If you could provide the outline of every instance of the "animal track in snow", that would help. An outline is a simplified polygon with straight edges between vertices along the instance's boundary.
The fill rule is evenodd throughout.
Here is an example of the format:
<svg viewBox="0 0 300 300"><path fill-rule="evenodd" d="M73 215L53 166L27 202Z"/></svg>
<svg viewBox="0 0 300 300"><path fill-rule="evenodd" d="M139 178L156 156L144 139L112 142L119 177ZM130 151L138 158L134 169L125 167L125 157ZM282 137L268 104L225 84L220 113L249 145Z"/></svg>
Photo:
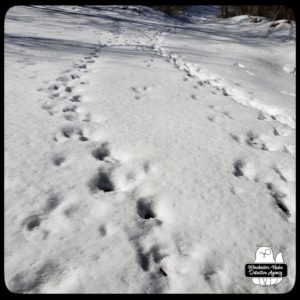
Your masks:
<svg viewBox="0 0 300 300"><path fill-rule="evenodd" d="M139 264L144 271L149 271L151 263L158 264L162 261L161 260L167 256L165 253L162 253L161 248L157 245L153 245L148 251L144 251L144 250L141 246L137 246L137 252L138 260ZM165 272L160 266L159 271L163 276L167 276L166 272Z"/></svg>
<svg viewBox="0 0 300 300"><path fill-rule="evenodd" d="M91 114L89 113L85 113L87 114L81 114L81 120L85 122L90 122L91 118Z"/></svg>
<svg viewBox="0 0 300 300"><path fill-rule="evenodd" d="M194 100L198 99L196 98L198 97L194 94L191 94L190 97Z"/></svg>
<svg viewBox="0 0 300 300"><path fill-rule="evenodd" d="M64 118L69 121L73 121L77 120L78 116L77 113L73 112L69 112L65 114L64 113Z"/></svg>
<svg viewBox="0 0 300 300"><path fill-rule="evenodd" d="M268 189L269 189L277 207L280 211L283 217L288 218L291 216L290 210L289 209L286 205L283 200L286 196L286 194L282 192L274 186L275 185L271 183L267 183L266 185Z"/></svg>
<svg viewBox="0 0 300 300"><path fill-rule="evenodd" d="M64 76L61 76L57 78L56 77L56 81L58 81L64 83L68 81L69 79L67 75L62 75Z"/></svg>
<svg viewBox="0 0 300 300"><path fill-rule="evenodd" d="M46 201L46 205L44 209L44 213L49 213L55 209L60 204L62 200L60 196L59 195L54 193L49 196Z"/></svg>
<svg viewBox="0 0 300 300"><path fill-rule="evenodd" d="M53 108L54 108L54 104L51 102L47 101L40 107L43 109L47 111L49 111L47 112L51 115L53 115L55 111Z"/></svg>
<svg viewBox="0 0 300 300"><path fill-rule="evenodd" d="M107 230L105 225L101 224L103 225L100 225L98 231L99 229L99 232L102 237L106 235L107 234Z"/></svg>
<svg viewBox="0 0 300 300"><path fill-rule="evenodd" d="M247 136L246 143L250 146L256 146L258 145L258 141L257 141L259 137L258 134L250 130L250 131L247 132Z"/></svg>
<svg viewBox="0 0 300 300"><path fill-rule="evenodd" d="M73 79L78 79L81 77L77 74L71 74L70 77L71 75L71 79L75 80Z"/></svg>
<svg viewBox="0 0 300 300"><path fill-rule="evenodd" d="M86 69L87 67L87 65L85 64L82 64L78 65L78 68L81 69Z"/></svg>
<svg viewBox="0 0 300 300"><path fill-rule="evenodd" d="M138 214L141 218L146 219L155 218L156 216L155 212L154 212L152 199L146 198L140 198L137 202L137 210Z"/></svg>
<svg viewBox="0 0 300 300"><path fill-rule="evenodd" d="M143 271L149 273L151 282L148 283L146 293L163 293L164 288L168 285L167 281L168 273L164 267L162 267L161 262L164 258L168 256L168 254L162 251L162 249L159 244L155 244L151 247L146 249L138 243L136 243L135 246L137 262Z"/></svg>
<svg viewBox="0 0 300 300"><path fill-rule="evenodd" d="M65 160L65 156L61 154L55 154L52 158L53 164L56 166L60 166Z"/></svg>
<svg viewBox="0 0 300 300"><path fill-rule="evenodd" d="M258 180L256 168L254 163L250 161L247 161L243 159L238 159L234 161L233 166L233 175L237 177L240 177L244 176L248 179L256 181Z"/></svg>
<svg viewBox="0 0 300 300"><path fill-rule="evenodd" d="M148 91L149 91L150 88L146 86L141 86L143 87L131 87L131 89L135 94L135 99L139 99Z"/></svg>
<svg viewBox="0 0 300 300"><path fill-rule="evenodd" d="M100 147L95 149L94 151L93 149L92 155L98 160L103 161L105 158L106 157L110 155L110 152L108 146L108 142L104 142L106 143L103 143Z"/></svg>
<svg viewBox="0 0 300 300"><path fill-rule="evenodd" d="M250 130L246 133L246 137L244 138L244 142L249 146L250 146L259 150L268 151L281 151L293 154L294 153L293 149L293 145L288 144L288 145L283 143L284 141L279 138L283 133L284 129L280 129L274 127L272 131L273 132L268 135L263 135L259 136L255 131L251 130ZM241 144L241 137L237 137L235 134L231 133L231 137ZM285 132L286 136L289 133ZM275 140L275 136L277 140Z"/></svg>
<svg viewBox="0 0 300 300"><path fill-rule="evenodd" d="M80 98L82 97L79 95L75 95L69 100L72 102L81 102Z"/></svg>
<svg viewBox="0 0 300 300"><path fill-rule="evenodd" d="M67 138L71 138L72 136L76 134L77 135L82 136L82 132L81 129L75 128L72 126L64 126L62 129L62 134Z"/></svg>
<svg viewBox="0 0 300 300"><path fill-rule="evenodd" d="M222 88L222 92L224 96L230 96L225 88Z"/></svg>
<svg viewBox="0 0 300 300"><path fill-rule="evenodd" d="M60 134L57 134L54 138L55 141L64 140L72 138L76 136L81 141L86 141L89 139L83 135L81 128L71 125L66 125L61 128Z"/></svg>
<svg viewBox="0 0 300 300"><path fill-rule="evenodd" d="M110 192L114 191L115 188L113 182L112 183L110 172L108 172L102 169L99 169L96 175L92 177L88 184L89 187L91 192L94 193L99 192L97 191L102 191L106 193L106 192Z"/></svg>
<svg viewBox="0 0 300 300"><path fill-rule="evenodd" d="M60 88L60 84L54 83L50 85L47 89L49 92L57 92Z"/></svg>
<svg viewBox="0 0 300 300"><path fill-rule="evenodd" d="M34 214L25 219L23 223L28 231L31 231L38 228L40 226L41 222L41 216L38 214Z"/></svg>
<svg viewBox="0 0 300 300"><path fill-rule="evenodd" d="M136 251L138 262L138 263L140 266L144 271L148 271L149 267L149 259L147 255L147 254L144 253L142 248L139 246L136 247Z"/></svg>
<svg viewBox="0 0 300 300"><path fill-rule="evenodd" d="M275 166L274 165L273 169L275 173L279 175L280 179L285 182L287 182L287 179L286 178L279 169Z"/></svg>
<svg viewBox="0 0 300 300"><path fill-rule="evenodd" d="M68 86L65 88L65 90L66 92L71 93L72 91L72 87Z"/></svg>
<svg viewBox="0 0 300 300"><path fill-rule="evenodd" d="M276 130L278 129L274 127L273 129L273 133L275 136L279 136L280 134L278 130Z"/></svg>
<svg viewBox="0 0 300 300"><path fill-rule="evenodd" d="M265 120L268 118L264 115L266 114L262 114L264 113L260 111L257 118L259 120Z"/></svg>
<svg viewBox="0 0 300 300"><path fill-rule="evenodd" d="M290 136L294 134L293 129L289 128L291 127L286 126L283 126L279 127L273 127L273 134L276 136Z"/></svg>
<svg viewBox="0 0 300 300"><path fill-rule="evenodd" d="M54 92L56 93L52 93L50 96L51 100L52 99L60 97L60 93L58 92Z"/></svg>
<svg viewBox="0 0 300 300"><path fill-rule="evenodd" d="M61 111L66 112L75 112L77 108L77 106L75 105L68 105Z"/></svg>
<svg viewBox="0 0 300 300"><path fill-rule="evenodd" d="M244 176L243 168L245 167L245 161L243 160L236 160L233 165L234 169L233 174L237 177Z"/></svg>

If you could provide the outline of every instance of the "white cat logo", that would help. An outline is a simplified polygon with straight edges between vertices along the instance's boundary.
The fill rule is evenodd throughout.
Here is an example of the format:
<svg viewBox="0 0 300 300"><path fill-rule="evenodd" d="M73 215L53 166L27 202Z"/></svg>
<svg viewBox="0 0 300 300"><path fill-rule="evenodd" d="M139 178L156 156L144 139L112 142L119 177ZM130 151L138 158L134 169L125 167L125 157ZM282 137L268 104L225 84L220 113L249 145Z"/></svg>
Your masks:
<svg viewBox="0 0 300 300"><path fill-rule="evenodd" d="M256 252L256 256L254 264L255 263L263 263L261 264L268 263L283 263L283 257L281 252L277 254L276 259L275 261L274 259L273 252L271 248L269 247L259 247ZM281 282L283 278L274 278L262 277L260 278L252 278L253 283L258 285L265 286L275 285Z"/></svg>

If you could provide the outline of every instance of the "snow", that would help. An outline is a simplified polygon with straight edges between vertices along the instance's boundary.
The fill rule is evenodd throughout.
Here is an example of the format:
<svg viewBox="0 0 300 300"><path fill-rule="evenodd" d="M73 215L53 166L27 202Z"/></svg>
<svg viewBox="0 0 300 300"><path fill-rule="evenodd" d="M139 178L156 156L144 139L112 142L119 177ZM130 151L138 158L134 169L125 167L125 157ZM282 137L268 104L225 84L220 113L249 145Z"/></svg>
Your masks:
<svg viewBox="0 0 300 300"><path fill-rule="evenodd" d="M253 23L247 16L219 19L217 7L201 6L191 7L184 18L173 18L144 6L81 6L14 6L7 12L5 22L5 281L9 290L19 293L285 293L293 287L295 280L295 25L282 22L270 29L271 22L263 18L261 22ZM245 277L245 264L254 262L257 245L271 246L275 253L283 252L283 261L288 265L288 276L277 285L262 288Z"/></svg>

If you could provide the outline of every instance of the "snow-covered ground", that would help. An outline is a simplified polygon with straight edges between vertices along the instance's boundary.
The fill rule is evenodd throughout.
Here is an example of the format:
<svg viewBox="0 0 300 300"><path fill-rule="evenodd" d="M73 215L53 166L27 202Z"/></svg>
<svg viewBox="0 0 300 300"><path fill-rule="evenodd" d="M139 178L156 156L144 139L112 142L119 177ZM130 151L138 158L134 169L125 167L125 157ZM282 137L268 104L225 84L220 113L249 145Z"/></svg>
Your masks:
<svg viewBox="0 0 300 300"><path fill-rule="evenodd" d="M295 277L295 24L282 23L271 29L269 20L254 24L246 15L219 20L217 7L192 7L185 18L172 18L146 7L96 6L44 6L36 7L16 6L8 10L5 21L5 280L10 291L21 293L283 293L293 288ZM281 252L288 267L288 276L275 286L261 287L245 276L245 264L254 262L257 246L271 246L275 254Z"/></svg>

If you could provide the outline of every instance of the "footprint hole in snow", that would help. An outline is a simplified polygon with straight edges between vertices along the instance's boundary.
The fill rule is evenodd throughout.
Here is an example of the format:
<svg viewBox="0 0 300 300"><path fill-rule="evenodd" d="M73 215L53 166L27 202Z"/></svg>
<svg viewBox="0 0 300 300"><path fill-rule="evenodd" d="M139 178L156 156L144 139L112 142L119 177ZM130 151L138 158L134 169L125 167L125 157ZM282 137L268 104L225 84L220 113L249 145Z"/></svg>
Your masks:
<svg viewBox="0 0 300 300"><path fill-rule="evenodd" d="M278 207L285 217L288 218L292 215L291 214L288 208L281 200L277 199L276 202L277 207Z"/></svg>
<svg viewBox="0 0 300 300"><path fill-rule="evenodd" d="M152 203L147 199L145 198L140 198L137 203L137 211L139 216L144 219L148 219L155 218L156 216L155 212L154 212Z"/></svg>
<svg viewBox="0 0 300 300"><path fill-rule="evenodd" d="M65 91L70 93L71 91L72 93L72 87L67 86L65 89Z"/></svg>
<svg viewBox="0 0 300 300"><path fill-rule="evenodd" d="M74 129L72 126L66 126L62 128L61 131L64 137L69 138L71 138L74 133L75 130Z"/></svg>
<svg viewBox="0 0 300 300"><path fill-rule="evenodd" d="M247 136L246 143L251 146L256 145L257 145L256 139L258 139L258 134L252 131L248 131L247 134Z"/></svg>
<svg viewBox="0 0 300 300"><path fill-rule="evenodd" d="M40 226L41 220L40 216L36 214L35 215L29 216L24 222L25 226L28 231L31 231L38 228Z"/></svg>
<svg viewBox="0 0 300 300"><path fill-rule="evenodd" d="M52 93L51 96L51 98L56 98L60 96L60 93L58 92L54 93Z"/></svg>
<svg viewBox="0 0 300 300"><path fill-rule="evenodd" d="M81 129L77 127L71 125L69 126L64 126L61 130L62 135L67 138L71 138L75 135L77 135L78 136L80 141L88 141L88 138L84 136Z"/></svg>
<svg viewBox="0 0 300 300"><path fill-rule="evenodd" d="M80 135L79 138L79 140L84 142L88 141L88 138L82 135Z"/></svg>
<svg viewBox="0 0 300 300"><path fill-rule="evenodd" d="M276 130L278 129L274 127L273 130L273 134L276 136L280 136L280 134L278 130Z"/></svg>
<svg viewBox="0 0 300 300"><path fill-rule="evenodd" d="M75 95L69 100L72 102L81 102L80 98L82 97L79 95Z"/></svg>
<svg viewBox="0 0 300 300"><path fill-rule="evenodd" d="M138 263L140 266L144 271L148 271L150 263L150 259L149 254L142 252L144 251L140 248L142 247L138 247L136 251L137 253L136 252Z"/></svg>
<svg viewBox="0 0 300 300"><path fill-rule="evenodd" d="M152 169L151 166L151 162L149 161L145 161L143 165L143 170L144 168L145 173L149 173Z"/></svg>
<svg viewBox="0 0 300 300"><path fill-rule="evenodd" d="M271 183L266 183L267 188L269 189L277 207L282 214L285 218L289 218L291 215L290 211L286 205L283 201L283 200L286 196L286 194L280 191Z"/></svg>
<svg viewBox="0 0 300 300"><path fill-rule="evenodd" d="M46 203L45 212L48 213L55 209L57 207L58 207L62 200L57 194L52 194L47 198Z"/></svg>
<svg viewBox="0 0 300 300"><path fill-rule="evenodd" d="M239 177L244 176L243 169L245 165L245 162L242 160L236 160L233 165L234 169L233 174L237 177Z"/></svg>
<svg viewBox="0 0 300 300"><path fill-rule="evenodd" d="M103 161L105 157L109 156L110 154L109 148L108 147L108 143L106 142L107 143L103 143L100 147L95 149L94 151L93 149L92 155L98 160Z"/></svg>
<svg viewBox="0 0 300 300"><path fill-rule="evenodd" d="M115 189L113 182L111 181L110 174L102 170L99 170L97 174L93 177L89 183L90 190L94 193L100 191L98 190L105 192L110 192L114 191L114 187Z"/></svg>
<svg viewBox="0 0 300 300"><path fill-rule="evenodd" d="M265 143L262 143L261 148L262 149L260 150L269 151L269 149Z"/></svg>
<svg viewBox="0 0 300 300"><path fill-rule="evenodd" d="M51 103L48 102L44 103L41 107L42 109L49 110L52 108L53 108L54 105Z"/></svg>
<svg viewBox="0 0 300 300"><path fill-rule="evenodd" d="M99 226L98 230L101 236L105 236L107 234L107 230L105 224L104 226L103 224Z"/></svg>
<svg viewBox="0 0 300 300"><path fill-rule="evenodd" d="M224 96L229 96L228 91L227 93L226 89L222 88L222 92Z"/></svg>
<svg viewBox="0 0 300 300"><path fill-rule="evenodd" d="M64 156L60 154L57 154L53 156L52 160L54 165L59 166L65 161L65 157Z"/></svg>
<svg viewBox="0 0 300 300"><path fill-rule="evenodd" d="M71 74L71 79L75 79L80 78L79 75L75 74Z"/></svg>
<svg viewBox="0 0 300 300"><path fill-rule="evenodd" d="M267 117L261 112L259 112L257 118L257 119L262 121L266 119Z"/></svg>
<svg viewBox="0 0 300 300"><path fill-rule="evenodd" d="M76 112L74 111L78 108L77 107L76 105L69 105L65 107L65 109L64 107L62 111L65 112Z"/></svg>
<svg viewBox="0 0 300 300"><path fill-rule="evenodd" d="M57 84L53 84L49 86L48 89L50 91L54 91L59 89L59 86Z"/></svg>

